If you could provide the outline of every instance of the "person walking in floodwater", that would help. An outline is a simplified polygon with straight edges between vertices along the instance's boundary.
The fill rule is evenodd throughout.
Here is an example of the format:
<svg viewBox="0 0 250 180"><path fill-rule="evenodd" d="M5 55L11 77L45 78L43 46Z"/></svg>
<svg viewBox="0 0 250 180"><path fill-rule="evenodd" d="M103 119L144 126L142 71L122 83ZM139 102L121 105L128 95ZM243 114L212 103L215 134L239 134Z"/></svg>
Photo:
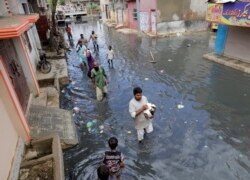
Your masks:
<svg viewBox="0 0 250 180"><path fill-rule="evenodd" d="M96 91L96 96L98 101L102 101L105 96L106 98L107 92L107 85L108 81L107 76L104 69L100 66L99 65L96 61L94 64L94 67L91 71L91 76L94 87L95 85Z"/></svg>
<svg viewBox="0 0 250 180"><path fill-rule="evenodd" d="M99 46L97 42L97 36L95 32L96 31L92 31L92 33L91 33L89 41L92 39L93 44L94 48L94 51L97 52L99 51Z"/></svg>
<svg viewBox="0 0 250 180"><path fill-rule="evenodd" d="M109 67L112 67L113 69L113 62L114 56L114 52L112 48L112 46L110 46L108 47L107 56Z"/></svg>
<svg viewBox="0 0 250 180"><path fill-rule="evenodd" d="M90 50L88 49L87 48L86 55L88 67L88 71L87 75L90 79L91 77L91 71L94 67L94 64L95 60L92 55Z"/></svg>
<svg viewBox="0 0 250 180"><path fill-rule="evenodd" d="M76 46L76 48L81 44L86 46L87 48L87 43L89 42L85 39L83 34L80 34L80 38L77 43Z"/></svg>
<svg viewBox="0 0 250 180"><path fill-rule="evenodd" d="M108 142L110 149L110 150L105 152L103 163L104 164L108 166L109 170L110 177L112 180L114 175L117 179L118 180L120 180L121 175L122 171L123 168L125 167L124 162L124 155L119 151L117 151L118 142L117 138L113 137L111 137Z"/></svg>
<svg viewBox="0 0 250 180"><path fill-rule="evenodd" d="M81 65L82 66L86 66L87 62L86 57L86 53L87 49L84 44L83 46L82 43L80 43L77 51Z"/></svg>
<svg viewBox="0 0 250 180"><path fill-rule="evenodd" d="M144 135L145 131L148 133L154 132L153 131L152 119L148 119L145 117L143 112L147 109L148 109L147 102L148 104L148 101L146 97L142 95L142 90L140 87L136 87L133 91L134 98L131 99L129 103L129 112L131 116L131 117L135 119L135 127L137 131L137 134L139 143L141 143L144 138Z"/></svg>
<svg viewBox="0 0 250 180"><path fill-rule="evenodd" d="M109 169L106 165L102 164L104 165L99 166L97 170L97 172L98 180L109 180Z"/></svg>
<svg viewBox="0 0 250 180"><path fill-rule="evenodd" d="M66 26L65 30L67 34L69 41L73 39L72 32L71 26L70 28L67 23Z"/></svg>

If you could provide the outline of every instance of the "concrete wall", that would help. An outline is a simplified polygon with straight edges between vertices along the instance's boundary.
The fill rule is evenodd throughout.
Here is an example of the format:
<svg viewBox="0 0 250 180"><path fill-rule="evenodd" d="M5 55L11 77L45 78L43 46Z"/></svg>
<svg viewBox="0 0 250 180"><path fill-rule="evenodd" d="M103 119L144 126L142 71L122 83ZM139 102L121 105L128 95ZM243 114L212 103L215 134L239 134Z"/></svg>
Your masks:
<svg viewBox="0 0 250 180"><path fill-rule="evenodd" d="M12 123L10 118L11 118L7 112L5 105L5 102L3 102L2 96L5 96L5 92L4 92L2 87L0 87L0 111L1 116L0 125L0 141L1 145L0 152L0 160L1 158L0 165L1 172L0 174L0 178L1 180L5 180L8 178L11 167L12 160L14 156L17 142L18 140L18 136L16 131ZM0 78L0 86L3 84L1 77Z"/></svg>
<svg viewBox="0 0 250 180"><path fill-rule="evenodd" d="M5 2L2 0L0 0L0 16L6 16L8 13L5 6Z"/></svg>
<svg viewBox="0 0 250 180"><path fill-rule="evenodd" d="M9 96L7 95L9 94L4 82L1 69L0 70L0 115L1 113L0 122L0 142L1 146L0 151L0 160L1 158L0 165L1 172L0 175L0 180L4 180L8 179L9 173L12 165L12 161L14 157L17 143L18 139L18 133L17 129L21 130L20 123L16 122L14 125L15 121L21 120L17 117L17 113L13 106L13 104Z"/></svg>
<svg viewBox="0 0 250 180"><path fill-rule="evenodd" d="M243 60L244 61L250 63L250 53L249 49L250 45L250 28L243 27L229 26L227 36L224 53L224 55L230 57Z"/></svg>
<svg viewBox="0 0 250 180"><path fill-rule="evenodd" d="M208 27L208 23L206 21L205 23L205 18L207 7L207 0L177 0L179 1L173 0L158 0L157 3L157 10L158 15L157 22L158 20L157 29L158 33L172 33L190 31L197 31L204 30Z"/></svg>

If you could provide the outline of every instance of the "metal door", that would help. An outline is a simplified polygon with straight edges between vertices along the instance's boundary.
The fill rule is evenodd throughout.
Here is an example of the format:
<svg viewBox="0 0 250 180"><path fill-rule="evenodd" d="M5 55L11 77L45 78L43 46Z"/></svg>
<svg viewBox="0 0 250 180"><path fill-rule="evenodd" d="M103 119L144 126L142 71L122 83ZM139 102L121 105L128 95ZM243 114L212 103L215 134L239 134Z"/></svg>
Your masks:
<svg viewBox="0 0 250 180"><path fill-rule="evenodd" d="M151 31L152 33L156 33L156 12L155 11L151 11Z"/></svg>
<svg viewBox="0 0 250 180"><path fill-rule="evenodd" d="M0 56L2 56L3 60L3 62L8 72L10 78L12 82L13 86L18 98L24 112L26 111L27 106L29 98L30 93L25 76L19 60L17 58L16 52L13 44L11 40L0 40Z"/></svg>
<svg viewBox="0 0 250 180"><path fill-rule="evenodd" d="M117 13L118 25L123 25L123 10L122 9L118 9Z"/></svg>
<svg viewBox="0 0 250 180"><path fill-rule="evenodd" d="M149 32L149 13L147 12L140 12L140 27L141 31L145 32Z"/></svg>

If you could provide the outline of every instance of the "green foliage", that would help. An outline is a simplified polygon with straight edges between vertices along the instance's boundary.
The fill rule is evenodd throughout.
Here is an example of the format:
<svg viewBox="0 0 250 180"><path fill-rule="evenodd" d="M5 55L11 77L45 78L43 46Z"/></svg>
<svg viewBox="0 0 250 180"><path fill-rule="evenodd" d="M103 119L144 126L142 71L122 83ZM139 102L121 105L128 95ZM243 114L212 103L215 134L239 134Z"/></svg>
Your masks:
<svg viewBox="0 0 250 180"><path fill-rule="evenodd" d="M65 5L65 0L59 0L59 5Z"/></svg>
<svg viewBox="0 0 250 180"><path fill-rule="evenodd" d="M94 3L91 3L86 6L88 7L86 8L91 9L95 11L99 11L100 10L100 6L98 4Z"/></svg>

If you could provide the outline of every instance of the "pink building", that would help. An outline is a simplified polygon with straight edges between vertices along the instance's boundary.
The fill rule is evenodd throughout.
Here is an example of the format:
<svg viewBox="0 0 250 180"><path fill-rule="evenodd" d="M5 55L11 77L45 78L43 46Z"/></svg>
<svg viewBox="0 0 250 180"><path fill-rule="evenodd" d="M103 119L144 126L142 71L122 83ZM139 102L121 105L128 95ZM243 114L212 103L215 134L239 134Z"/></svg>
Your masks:
<svg viewBox="0 0 250 180"><path fill-rule="evenodd" d="M141 0L139 7L140 5L140 23L139 21L140 29L141 31L146 32L156 33L156 12L157 0L143 0L143 3ZM137 29L138 27L137 13L136 0L132 0L128 1L128 27L132 29Z"/></svg>

